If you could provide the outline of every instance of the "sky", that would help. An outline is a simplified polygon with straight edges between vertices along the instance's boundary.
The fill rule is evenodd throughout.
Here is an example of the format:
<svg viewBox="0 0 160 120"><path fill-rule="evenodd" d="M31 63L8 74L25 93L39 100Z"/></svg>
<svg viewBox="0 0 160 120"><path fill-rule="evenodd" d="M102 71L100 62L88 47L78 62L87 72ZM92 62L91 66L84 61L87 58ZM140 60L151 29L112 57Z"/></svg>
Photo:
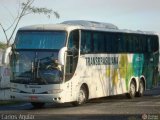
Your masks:
<svg viewBox="0 0 160 120"><path fill-rule="evenodd" d="M121 29L129 29L134 30L151 31L160 32L160 0L35 0L33 4L34 6L39 7L46 7L50 9L50 8L56 11L60 14L60 18L58 19L57 20L54 16L49 19L45 16L41 15L30 15L26 16L23 18L18 26L18 28L29 25L38 24L54 24L69 20L88 20L102 22L110 23L114 24L120 28ZM9 26L15 17L19 7L19 1L25 1L23 0L0 0L0 23L6 28ZM0 41L5 41L5 38L1 28L0 29ZM11 34L10 30L7 35Z"/></svg>

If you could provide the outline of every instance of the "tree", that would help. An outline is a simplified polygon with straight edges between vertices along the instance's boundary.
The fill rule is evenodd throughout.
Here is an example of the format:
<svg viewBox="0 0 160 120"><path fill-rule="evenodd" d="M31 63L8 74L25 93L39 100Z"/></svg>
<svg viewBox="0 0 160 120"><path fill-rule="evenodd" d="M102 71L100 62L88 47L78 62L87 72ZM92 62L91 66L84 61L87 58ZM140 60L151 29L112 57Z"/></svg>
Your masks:
<svg viewBox="0 0 160 120"><path fill-rule="evenodd" d="M0 21L0 26L3 31L3 32L5 36L7 46L9 46L13 36L19 24L23 17L24 17L30 14L42 14L48 17L49 19L53 14L56 18L60 18L60 16L58 12L54 11L51 9L41 7L37 7L33 6L33 2L36 0L28 0L25 2L19 3L20 9L18 11L17 15L13 21L8 28L4 28L4 27ZM11 34L9 36L7 33L8 30L11 30Z"/></svg>

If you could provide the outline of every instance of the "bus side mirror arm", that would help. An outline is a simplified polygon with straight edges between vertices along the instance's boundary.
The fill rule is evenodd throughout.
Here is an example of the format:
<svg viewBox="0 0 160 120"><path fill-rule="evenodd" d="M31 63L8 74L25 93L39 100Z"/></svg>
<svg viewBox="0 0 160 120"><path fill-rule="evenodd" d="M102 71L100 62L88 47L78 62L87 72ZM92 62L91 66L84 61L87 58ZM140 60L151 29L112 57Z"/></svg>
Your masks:
<svg viewBox="0 0 160 120"><path fill-rule="evenodd" d="M67 51L67 47L62 47L64 48L61 48L58 54L58 61L60 65L64 65L65 61L65 54Z"/></svg>

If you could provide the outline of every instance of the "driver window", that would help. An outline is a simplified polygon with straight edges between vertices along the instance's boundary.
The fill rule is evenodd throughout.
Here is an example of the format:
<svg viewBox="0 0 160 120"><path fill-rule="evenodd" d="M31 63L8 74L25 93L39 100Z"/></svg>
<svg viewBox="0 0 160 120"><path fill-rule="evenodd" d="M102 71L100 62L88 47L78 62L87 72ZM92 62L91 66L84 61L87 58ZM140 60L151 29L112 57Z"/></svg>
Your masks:
<svg viewBox="0 0 160 120"><path fill-rule="evenodd" d="M76 31L72 31L70 34L69 40L68 43L68 49L72 52L78 54L79 44L79 32L77 29Z"/></svg>
<svg viewBox="0 0 160 120"><path fill-rule="evenodd" d="M78 60L79 42L79 30L74 30L76 31L72 31L70 34L68 42L68 49L66 65L66 80L69 80L73 75L76 69Z"/></svg>

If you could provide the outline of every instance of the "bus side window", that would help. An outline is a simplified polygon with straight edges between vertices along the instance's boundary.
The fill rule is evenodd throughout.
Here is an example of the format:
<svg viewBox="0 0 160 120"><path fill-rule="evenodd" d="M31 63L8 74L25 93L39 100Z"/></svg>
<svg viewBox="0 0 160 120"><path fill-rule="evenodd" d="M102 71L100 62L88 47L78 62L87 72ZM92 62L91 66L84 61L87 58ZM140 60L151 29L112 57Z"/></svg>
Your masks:
<svg viewBox="0 0 160 120"><path fill-rule="evenodd" d="M151 42L151 37L148 37L147 40L148 48L148 52L152 52L152 48L151 45L152 47Z"/></svg>
<svg viewBox="0 0 160 120"><path fill-rule="evenodd" d="M143 47L145 46L142 46L143 35L137 35L136 38L137 36L136 40L137 52L138 53L143 53Z"/></svg>
<svg viewBox="0 0 160 120"><path fill-rule="evenodd" d="M81 36L81 54L89 53L93 52L90 50L92 49L91 40L91 32L87 31L82 31Z"/></svg>
<svg viewBox="0 0 160 120"><path fill-rule="evenodd" d="M109 53L110 51L111 53L111 48L110 35L111 37L110 33L106 33L105 38L105 52Z"/></svg>
<svg viewBox="0 0 160 120"><path fill-rule="evenodd" d="M111 45L112 53L117 53L118 49L118 43L117 45L118 41L118 37L117 33L112 33L111 38Z"/></svg>
<svg viewBox="0 0 160 120"><path fill-rule="evenodd" d="M126 53L126 41L124 37L124 35L125 34L121 33L119 34L118 35L118 52L121 52Z"/></svg>
<svg viewBox="0 0 160 120"><path fill-rule="evenodd" d="M98 48L99 44L99 40L98 36L99 38L98 33L94 32L93 33L93 49L94 53L98 53L99 51L99 46Z"/></svg>
<svg viewBox="0 0 160 120"><path fill-rule="evenodd" d="M139 45L139 37L136 35L133 36L134 47L134 51L132 52L139 53L140 50Z"/></svg>
<svg viewBox="0 0 160 120"><path fill-rule="evenodd" d="M93 49L94 53L103 53L105 51L104 40L104 34L101 32L93 32L93 47L94 51Z"/></svg>
<svg viewBox="0 0 160 120"><path fill-rule="evenodd" d="M157 36L153 36L152 40L153 42L152 41L153 46L153 50L154 52L158 51L159 47L158 38Z"/></svg>
<svg viewBox="0 0 160 120"><path fill-rule="evenodd" d="M155 52L159 50L159 48L158 37L156 36L149 36L147 39L148 48L148 52Z"/></svg>
<svg viewBox="0 0 160 120"><path fill-rule="evenodd" d="M68 43L68 47L70 51L71 49L71 51L76 53L77 54L78 54L79 46L79 31L77 30L72 32L71 31L70 37Z"/></svg>
<svg viewBox="0 0 160 120"><path fill-rule="evenodd" d="M111 53L116 53L118 48L117 47L118 37L117 39L118 35L117 37L116 33L106 33L105 37L105 41L106 45L105 48L106 52Z"/></svg>
<svg viewBox="0 0 160 120"><path fill-rule="evenodd" d="M126 51L130 53L132 53L134 49L134 42L131 35L130 34L126 34L125 32L124 38L126 42L127 46L126 44Z"/></svg>
<svg viewBox="0 0 160 120"><path fill-rule="evenodd" d="M147 36L142 35L144 36L141 38L141 39L142 44L141 42L142 51L143 53L147 53Z"/></svg>

